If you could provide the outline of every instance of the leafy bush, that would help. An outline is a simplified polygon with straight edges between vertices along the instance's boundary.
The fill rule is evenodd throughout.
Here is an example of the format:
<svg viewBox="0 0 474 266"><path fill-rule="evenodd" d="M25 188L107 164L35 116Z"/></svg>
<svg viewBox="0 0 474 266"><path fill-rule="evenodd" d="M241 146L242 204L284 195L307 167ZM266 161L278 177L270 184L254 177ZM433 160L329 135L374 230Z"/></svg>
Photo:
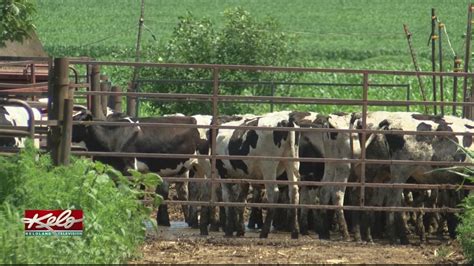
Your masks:
<svg viewBox="0 0 474 266"><path fill-rule="evenodd" d="M472 193L467 197L463 201L464 212L460 215L461 219L461 223L457 229L459 239L464 251L464 255L474 264L474 196ZM471 181L474 181L472 178Z"/></svg>
<svg viewBox="0 0 474 266"><path fill-rule="evenodd" d="M151 49L144 52L146 59L157 62L224 64L261 65L272 65L283 66L290 65L296 54L293 48L296 39L281 31L281 27L272 17L259 21L247 11L241 8L234 8L224 11L224 24L222 28L217 28L209 18L197 18L189 11L186 16L179 17L179 21L163 55ZM150 92L208 94L212 94L212 71L200 69L148 69L144 68L141 73L141 79L197 80L201 82L150 84L142 85L142 90ZM240 85L234 86L229 83L236 81L248 81L291 80L292 75L287 73L283 74L246 71L220 71L219 77L222 82L219 87L221 95L271 95L270 87L265 87L250 85ZM165 113L181 112L187 114L210 113L211 104L177 102L179 103L155 102L151 104L160 112ZM259 106L249 108L247 105L220 105L220 112L232 114L246 112L258 113L270 110L261 110Z"/></svg>
<svg viewBox="0 0 474 266"><path fill-rule="evenodd" d="M151 207L146 207L137 200L146 194L137 188L142 184L149 186L157 185L161 180L156 174L141 175L134 172L135 179L133 183L109 166L84 159L74 158L70 166L53 167L49 155L39 155L30 143L27 148L18 155L11 157L0 157L0 209L0 263L122 263L139 255L138 248L144 240L147 224L155 222L150 219ZM84 231L82 237L49 236L39 237L24 237L22 218L25 209L82 209L84 213ZM159 204L161 198L155 198L155 203Z"/></svg>

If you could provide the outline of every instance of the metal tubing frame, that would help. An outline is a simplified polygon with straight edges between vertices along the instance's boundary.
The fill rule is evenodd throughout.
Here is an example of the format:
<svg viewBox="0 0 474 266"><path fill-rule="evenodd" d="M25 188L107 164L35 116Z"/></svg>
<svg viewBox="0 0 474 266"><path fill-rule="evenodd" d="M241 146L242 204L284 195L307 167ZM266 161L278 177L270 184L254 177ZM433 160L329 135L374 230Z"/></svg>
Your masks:
<svg viewBox="0 0 474 266"><path fill-rule="evenodd" d="M5 136L5 135L9 136L16 135L27 136L33 139L34 138L35 130L35 120L33 111L30 105L26 102L22 100L6 98L0 98L0 105L13 105L23 107L27 112L29 117L28 122L28 129L27 131L19 129L17 129L21 127L15 127L17 126L8 127L11 129L0 129L0 136Z"/></svg>
<svg viewBox="0 0 474 266"><path fill-rule="evenodd" d="M210 69L213 73L213 90L212 95L196 94L173 94L109 92L78 92L78 94L89 95L109 95L118 96L122 95L142 97L190 100L195 99L206 101L211 101L213 108L213 117L218 115L217 107L220 102L243 101L255 102L270 101L274 103L287 103L292 102L304 104L318 103L323 104L338 104L362 106L363 120L363 128L358 130L354 129L320 129L300 128L296 129L278 128L283 131L315 131L359 133L363 135L361 139L362 143L366 142L367 133L388 133L382 130L367 130L366 114L369 105L400 106L421 105L451 105L472 106L474 103L466 102L459 103L455 101L440 103L433 101L381 101L367 100L368 89L374 85L369 83L369 75L439 76L445 76L473 78L474 74L470 73L417 72L403 71L361 70L284 67L243 66L233 65L164 64L146 63L112 62L102 62L72 59L71 63L98 65L157 67L190 68ZM459 185L449 184L415 184L365 183L365 165L370 164L444 165L472 166L472 163L436 161L378 160L365 159L365 144L362 148L361 158L354 159L322 158L298 158L255 156L219 156L213 152L209 155L169 154L92 152L71 151L71 154L91 156L139 157L158 158L203 158L211 160L212 172L210 179L187 179L188 182L209 182L213 185L220 183L261 183L290 184L294 183L311 186L340 185L347 187L361 187L362 198L359 206L307 205L298 205L299 208L360 210L391 211L405 211L412 210L428 212L438 211L456 212L460 209L448 208L418 208L365 206L363 200L366 187L429 189L437 188L444 189L459 189ZM219 81L219 72L225 70L272 71L311 72L352 74L363 74L363 95L362 100L323 99L261 96L219 95L219 84L226 81ZM230 179L217 179L216 166L217 159L252 159L300 161L346 163L360 163L362 167L362 177L360 182L319 182L299 181L295 182L274 180ZM175 201L165 201L165 203L173 203L191 205L214 206L249 206L293 208L292 204L270 204L230 203L216 202L214 192L209 202ZM210 126L202 125L172 125L178 127L210 128L213 138L211 151L215 151L217 128L242 128L266 130L273 130L272 128L254 127L232 127L218 126L214 121ZM390 131L390 134L437 135L470 135L465 132L424 132ZM131 123L89 121L91 122L73 122L73 124L95 124L133 126ZM171 126L168 124L140 123L140 126ZM175 177L164 177L165 180L174 181L186 181ZM465 186L461 189L473 190L474 186Z"/></svg>

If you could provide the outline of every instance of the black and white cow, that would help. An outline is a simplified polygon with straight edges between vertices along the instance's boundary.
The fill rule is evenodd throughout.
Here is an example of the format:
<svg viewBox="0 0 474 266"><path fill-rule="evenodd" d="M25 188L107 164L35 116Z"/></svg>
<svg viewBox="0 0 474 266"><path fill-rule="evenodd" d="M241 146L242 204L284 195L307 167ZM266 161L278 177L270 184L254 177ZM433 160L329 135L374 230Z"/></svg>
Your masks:
<svg viewBox="0 0 474 266"><path fill-rule="evenodd" d="M28 120L33 119L37 121L42 120L41 114L38 109L32 108L33 113L34 117L30 118L28 112L24 107L16 106L0 106L0 125L10 126L27 127L28 125ZM0 137L0 146L7 147L14 147L23 148L26 138L22 137ZM39 148L39 139L35 139L34 144L36 148Z"/></svg>
<svg viewBox="0 0 474 266"><path fill-rule="evenodd" d="M118 114L107 117L108 121L115 121L136 123L136 126L73 125L73 142L79 142L84 141L88 151L96 151L146 153L187 154L191 155L195 154L201 142L199 131L195 128L166 127L151 127L140 126L139 122L148 123L185 124L196 125L196 118L184 116L155 117L151 118L131 118ZM157 173L162 176L174 176L183 177L183 182L176 182L178 200L187 201L187 180L190 170L197 161L193 158L121 158L105 157L100 160L113 166L119 170L124 171L131 168L144 172L148 171ZM157 222L161 225L169 225L169 218L166 205L160 205L157 216ZM86 121L93 119L89 111L76 115L75 120ZM168 185L165 181L157 192L167 198ZM183 206L184 217L188 219L188 211L187 206Z"/></svg>
<svg viewBox="0 0 474 266"><path fill-rule="evenodd" d="M470 161L466 154L460 150L459 145L472 152L473 148L474 121L451 116L438 116L401 112L373 112L368 114L367 123L369 129L384 129L388 132L383 135L379 133L367 147L367 158L420 161L438 161L459 162ZM367 182L406 183L411 177L418 183L440 184L445 183L455 184L463 181L462 177L446 171L435 171L439 166L409 164L411 165L392 164L388 166L378 166L377 171L373 171L372 165L367 165ZM402 206L402 189L384 188L370 189L366 199L367 206L379 206L383 205L391 207ZM400 240L403 244L408 243L408 239L406 235L406 230L402 230L402 217L400 213L392 213L388 213L386 229L392 242L396 239L396 230L398 229ZM430 135L390 134L390 130L418 131L423 132L435 132L442 131L451 132L472 133L465 135ZM356 123L360 126L360 121ZM372 144L375 148L370 148Z"/></svg>
<svg viewBox="0 0 474 266"><path fill-rule="evenodd" d="M278 131L277 128L282 126L291 127L301 127L349 129L355 119L353 115L341 113L324 116L316 113L304 112L290 112L286 111L268 114L247 121L240 125L249 126L266 126L275 128L271 131L257 130L232 130L220 129L217 140L217 155L243 155L276 156L298 158L299 148L299 134L292 131ZM285 171L289 181L296 181L299 176L299 162L259 160L218 160L218 170L221 177L262 179L269 180L274 180ZM312 147L314 153L329 158L336 158L347 159L360 154L360 146L357 134L352 134L337 132L306 131L301 134ZM303 203L314 203L316 196L321 204L327 204L332 203L339 206L343 205L344 199L345 185L339 186L328 186L320 188L318 192L311 191L314 196L304 194L303 198L309 201ZM332 181L347 182L351 168L350 163L325 163L323 167L315 167L315 171L324 171L322 181ZM225 201L244 201L246 186L240 186L237 190L244 191L244 196L237 197L235 191L229 195L232 190L236 190L235 186L227 185L223 187L223 197L229 197ZM278 196L278 186L273 185L265 185L268 202L276 203ZM263 237L267 236L274 210L269 210L261 235ZM349 237L342 209L337 212L341 229L345 237ZM299 200L295 195L299 195L296 185L290 185L289 192L290 203L294 204ZM290 210L290 226L293 237L297 236L295 216ZM227 224L239 221L237 227L237 234L243 234L243 224L239 219L229 218ZM320 237L329 238L329 228L324 224L320 224ZM228 125L239 125L239 122L232 122ZM302 189L302 193L311 192L307 189ZM225 235L231 235L233 231L227 231ZM312 176L320 176L320 172ZM243 213L240 209L238 213ZM323 216L322 220L327 220Z"/></svg>
<svg viewBox="0 0 474 266"><path fill-rule="evenodd" d="M297 127L293 120L289 117L290 112L276 112L243 121L230 122L222 125L229 126L234 125L268 127L273 130L219 129L216 141L216 155L261 156L273 156L293 158L298 157L297 135L295 131L278 131L279 127L291 128ZM285 171L290 181L297 181L299 177L298 171L299 161L254 159L244 160L232 159L230 160L217 160L217 168L220 178L246 178L253 179L274 180ZM234 231L237 231L237 235L243 235L245 231L243 217L243 207L225 207L226 213L225 236L232 236ZM221 185L222 189L222 197L225 202L244 202L248 192L248 184L241 185L225 183ZM278 186L274 184L265 184L268 201L272 203L277 203L278 191ZM269 208L260 237L267 237L271 226L274 210ZM290 203L295 205L299 202L298 185L291 185L289 189ZM298 237L296 208L291 211L292 222L291 226L293 239Z"/></svg>

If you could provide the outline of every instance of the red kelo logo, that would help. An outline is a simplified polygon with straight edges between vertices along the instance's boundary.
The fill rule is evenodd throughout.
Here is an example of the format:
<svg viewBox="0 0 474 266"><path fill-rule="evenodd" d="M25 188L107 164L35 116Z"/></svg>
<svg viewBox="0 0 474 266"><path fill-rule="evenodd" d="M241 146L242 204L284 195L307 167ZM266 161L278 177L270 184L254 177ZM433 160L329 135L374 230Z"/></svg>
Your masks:
<svg viewBox="0 0 474 266"><path fill-rule="evenodd" d="M25 227L25 236L81 236L83 231L83 210L25 210L24 218L23 220Z"/></svg>

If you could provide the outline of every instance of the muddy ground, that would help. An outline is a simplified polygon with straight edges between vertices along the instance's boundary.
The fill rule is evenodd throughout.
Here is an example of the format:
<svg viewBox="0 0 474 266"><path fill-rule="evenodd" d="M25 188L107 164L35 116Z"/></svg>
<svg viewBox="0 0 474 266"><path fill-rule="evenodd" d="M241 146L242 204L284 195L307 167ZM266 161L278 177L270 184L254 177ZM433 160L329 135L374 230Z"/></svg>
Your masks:
<svg viewBox="0 0 474 266"><path fill-rule="evenodd" d="M159 227L157 232L149 232L146 243L142 247L143 257L132 263L177 263L192 264L201 263L205 264L212 263L327 263L333 264L344 263L462 263L466 263L459 245L457 241L452 241L447 238L440 240L435 237L430 237L428 242L420 245L419 240L413 235L410 245L405 246L399 245L391 245L382 240L375 240L375 243L361 243L342 241L337 234L331 236L331 240L319 240L315 233L308 236L301 236L296 240L291 239L289 233L272 231L268 239L260 239L258 230L252 230L248 229L244 237L225 238L223 232L210 232L210 236L200 236L198 229L191 229L184 223L180 205L170 205L169 210L172 223L171 227Z"/></svg>
<svg viewBox="0 0 474 266"><path fill-rule="evenodd" d="M308 236L301 236L296 240L291 239L289 233L283 232L272 232L267 239L260 239L258 230L252 230L248 229L244 237L225 238L222 232L210 232L210 236L200 236L198 229L191 229L183 221L173 221L171 227L159 227L157 232L150 232L146 242L142 247L143 257L132 263L181 263L188 264L205 263L332 263L424 263L466 263L458 242L446 239L442 240L431 237L428 242L421 245L414 236L411 240L411 245L404 246L400 245L391 245L384 241L377 240L373 243L360 243L343 241L336 235L331 236L331 240L319 240L314 233ZM173 211L172 218L181 216Z"/></svg>

